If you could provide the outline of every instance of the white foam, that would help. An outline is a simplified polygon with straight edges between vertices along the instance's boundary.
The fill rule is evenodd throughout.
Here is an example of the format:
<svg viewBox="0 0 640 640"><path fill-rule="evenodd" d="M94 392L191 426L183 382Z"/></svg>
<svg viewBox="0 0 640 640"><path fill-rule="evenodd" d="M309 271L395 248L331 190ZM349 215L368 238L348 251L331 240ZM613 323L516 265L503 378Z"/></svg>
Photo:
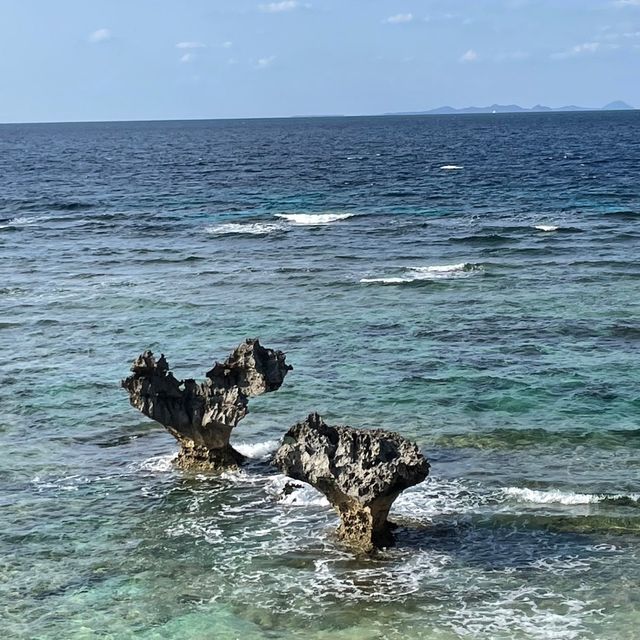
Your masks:
<svg viewBox="0 0 640 640"><path fill-rule="evenodd" d="M398 284L407 282L411 282L413 279L404 278L398 277L391 277L387 278L364 278L360 279L360 283L371 283L394 284Z"/></svg>
<svg viewBox="0 0 640 640"><path fill-rule="evenodd" d="M491 496L483 494L477 486L466 483L456 479L448 479L435 476L430 476L426 481L401 493L392 506L393 515L398 515L413 520L420 520L426 522L443 515L457 515L469 513L477 510Z"/></svg>
<svg viewBox="0 0 640 640"><path fill-rule="evenodd" d="M446 615L449 619L449 625L458 637L469 638L507 638L524 637L534 640L577 640L585 637L583 625L586 616L593 613L587 602L542 588L530 585L523 585L512 590L495 593L489 593L467 605L450 608ZM558 613L548 605L551 600L562 613Z"/></svg>
<svg viewBox="0 0 640 640"><path fill-rule="evenodd" d="M175 453L168 454L150 457L142 462L139 467L142 470L156 472L167 472L173 470L173 463L176 457Z"/></svg>
<svg viewBox="0 0 640 640"><path fill-rule="evenodd" d="M466 263L456 263L458 264L442 265L436 265L424 267L412 267L411 269L418 272L429 273L452 273L466 271L471 267Z"/></svg>
<svg viewBox="0 0 640 640"><path fill-rule="evenodd" d="M266 235L285 230L284 225L273 223L228 223L224 224L207 226L204 230L213 235L247 234L252 235Z"/></svg>
<svg viewBox="0 0 640 640"><path fill-rule="evenodd" d="M269 481L265 487L266 492L280 504L292 506L320 506L324 507L329 506L329 502L325 496L308 484L298 481L293 480L285 475L277 475ZM285 494L285 488L289 484L290 491Z"/></svg>
<svg viewBox="0 0 640 640"><path fill-rule="evenodd" d="M280 443L279 440L268 440L268 441L253 443L242 442L237 444L233 444L234 448L246 457L257 459L261 459L266 457L278 448Z"/></svg>
<svg viewBox="0 0 640 640"><path fill-rule="evenodd" d="M38 223L44 221L49 220L51 216L24 216L22 217L16 217L11 220L7 223L2 225L1 228L6 228L16 226L26 226Z"/></svg>
<svg viewBox="0 0 640 640"><path fill-rule="evenodd" d="M335 213L313 214L295 213L297 214L276 214L276 217L284 219L293 224L304 226L317 226L324 225L343 220L353 217L354 214L348 213Z"/></svg>
<svg viewBox="0 0 640 640"><path fill-rule="evenodd" d="M463 166L451 164L447 164L440 167L441 170L460 170L464 168Z"/></svg>
<svg viewBox="0 0 640 640"><path fill-rule="evenodd" d="M360 279L360 283L372 283L395 284L406 283L423 280L433 280L446 279L465 278L482 273L482 267L467 263L459 263L447 265L435 265L423 267L409 267L405 268L405 276L371 278L364 278Z"/></svg>
<svg viewBox="0 0 640 640"><path fill-rule="evenodd" d="M535 225L535 229L545 232L551 232L556 231L560 228L559 227L554 225L548 225L543 224L539 225Z"/></svg>
<svg viewBox="0 0 640 640"><path fill-rule="evenodd" d="M189 537L203 540L209 544L219 544L223 537L222 531L216 526L210 523L202 523L192 520L185 522L181 522L172 527L168 527L165 532L168 536L173 538L182 537Z"/></svg>
<svg viewBox="0 0 640 640"><path fill-rule="evenodd" d="M525 488L510 487L504 489L503 493L507 496L526 502L541 504L551 504L576 505L597 503L607 500L628 498L632 500L640 500L640 494L592 494L569 492L565 492L553 489L549 490L536 490Z"/></svg>

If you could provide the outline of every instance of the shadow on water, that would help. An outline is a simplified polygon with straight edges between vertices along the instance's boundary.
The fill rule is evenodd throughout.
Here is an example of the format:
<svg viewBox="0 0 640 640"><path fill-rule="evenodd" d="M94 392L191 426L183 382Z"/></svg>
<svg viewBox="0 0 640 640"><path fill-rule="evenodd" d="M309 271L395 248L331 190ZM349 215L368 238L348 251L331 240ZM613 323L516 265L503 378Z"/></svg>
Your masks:
<svg viewBox="0 0 640 640"><path fill-rule="evenodd" d="M397 548L401 550L438 552L448 555L466 566L475 566L484 571L533 571L546 568L555 563L589 561L605 546L611 544L612 536L618 537L625 535L640 536L640 517L629 517L615 518L604 516L575 517L520 514L496 514L491 516L472 516L461 521L438 519L431 525L421 526L402 521L395 532Z"/></svg>

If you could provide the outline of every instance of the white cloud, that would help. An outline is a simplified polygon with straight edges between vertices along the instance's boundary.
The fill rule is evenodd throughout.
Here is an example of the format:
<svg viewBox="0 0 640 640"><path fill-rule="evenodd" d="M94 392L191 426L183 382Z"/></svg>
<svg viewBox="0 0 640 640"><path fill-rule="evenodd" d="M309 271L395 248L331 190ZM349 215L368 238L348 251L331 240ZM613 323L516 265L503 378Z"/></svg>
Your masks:
<svg viewBox="0 0 640 640"><path fill-rule="evenodd" d="M602 32L599 37L600 40L611 41L621 40L621 41L640 38L640 30L630 31L620 31L616 30L612 27L606 27L601 30Z"/></svg>
<svg viewBox="0 0 640 640"><path fill-rule="evenodd" d="M413 21L414 17L412 13L400 13L389 17L384 20L385 23L393 24L397 24L408 23Z"/></svg>
<svg viewBox="0 0 640 640"><path fill-rule="evenodd" d="M259 69L265 69L271 66L274 62L276 58L276 56L271 56L267 57L264 57L257 60L256 67Z"/></svg>
<svg viewBox="0 0 640 640"><path fill-rule="evenodd" d="M222 47L227 49L232 47L233 43L230 41L226 41L222 43Z"/></svg>
<svg viewBox="0 0 640 640"><path fill-rule="evenodd" d="M276 13L294 10L301 5L297 0L282 0L278 2L273 2L259 5L259 9L264 12L271 13Z"/></svg>
<svg viewBox="0 0 640 640"><path fill-rule="evenodd" d="M640 6L640 0L615 0L613 4L618 7L635 6Z"/></svg>
<svg viewBox="0 0 640 640"><path fill-rule="evenodd" d="M92 43L96 43L108 41L112 38L112 34L110 30L106 28L102 28L95 31L88 36L88 41Z"/></svg>
<svg viewBox="0 0 640 640"><path fill-rule="evenodd" d="M202 43L194 41L185 41L175 44L176 48L181 49L193 49L206 48L206 45Z"/></svg>
<svg viewBox="0 0 640 640"><path fill-rule="evenodd" d="M468 49L458 60L462 63L467 63L474 62L478 59L478 55L476 51L472 49Z"/></svg>
<svg viewBox="0 0 640 640"><path fill-rule="evenodd" d="M552 54L551 57L557 59L563 59L588 54L595 54L601 47L600 42L588 42L576 45L567 50Z"/></svg>
<svg viewBox="0 0 640 640"><path fill-rule="evenodd" d="M195 59L196 55L190 52L188 52L186 53L180 57L180 62L183 63L187 63L191 62Z"/></svg>

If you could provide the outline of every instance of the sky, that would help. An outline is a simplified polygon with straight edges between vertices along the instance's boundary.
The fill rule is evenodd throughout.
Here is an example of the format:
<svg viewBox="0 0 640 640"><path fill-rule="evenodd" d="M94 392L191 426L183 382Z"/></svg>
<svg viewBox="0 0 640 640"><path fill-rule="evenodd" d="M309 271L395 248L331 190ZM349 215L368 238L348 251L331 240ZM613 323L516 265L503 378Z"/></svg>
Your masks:
<svg viewBox="0 0 640 640"><path fill-rule="evenodd" d="M446 105L457 107L494 104L599 106L620 99L640 108L640 0L0 0L0 122L29 122L256 117L334 114L351 115L424 110Z"/></svg>

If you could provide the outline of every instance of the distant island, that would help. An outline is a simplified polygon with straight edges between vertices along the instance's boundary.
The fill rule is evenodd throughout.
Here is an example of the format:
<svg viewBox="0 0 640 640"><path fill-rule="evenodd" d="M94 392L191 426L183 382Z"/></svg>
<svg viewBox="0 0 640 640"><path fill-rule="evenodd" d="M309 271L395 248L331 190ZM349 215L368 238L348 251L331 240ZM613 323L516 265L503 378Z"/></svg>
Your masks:
<svg viewBox="0 0 640 640"><path fill-rule="evenodd" d="M435 109L423 111L400 112L388 113L383 115L438 115L461 114L510 113L521 113L526 112L531 113L554 112L593 111L601 111L634 110L634 107L622 101L614 101L600 108L594 108L571 105L554 108L542 105L536 105L530 108L526 108L515 104L507 105L494 104L486 107L473 107L456 108L449 106L443 106Z"/></svg>

